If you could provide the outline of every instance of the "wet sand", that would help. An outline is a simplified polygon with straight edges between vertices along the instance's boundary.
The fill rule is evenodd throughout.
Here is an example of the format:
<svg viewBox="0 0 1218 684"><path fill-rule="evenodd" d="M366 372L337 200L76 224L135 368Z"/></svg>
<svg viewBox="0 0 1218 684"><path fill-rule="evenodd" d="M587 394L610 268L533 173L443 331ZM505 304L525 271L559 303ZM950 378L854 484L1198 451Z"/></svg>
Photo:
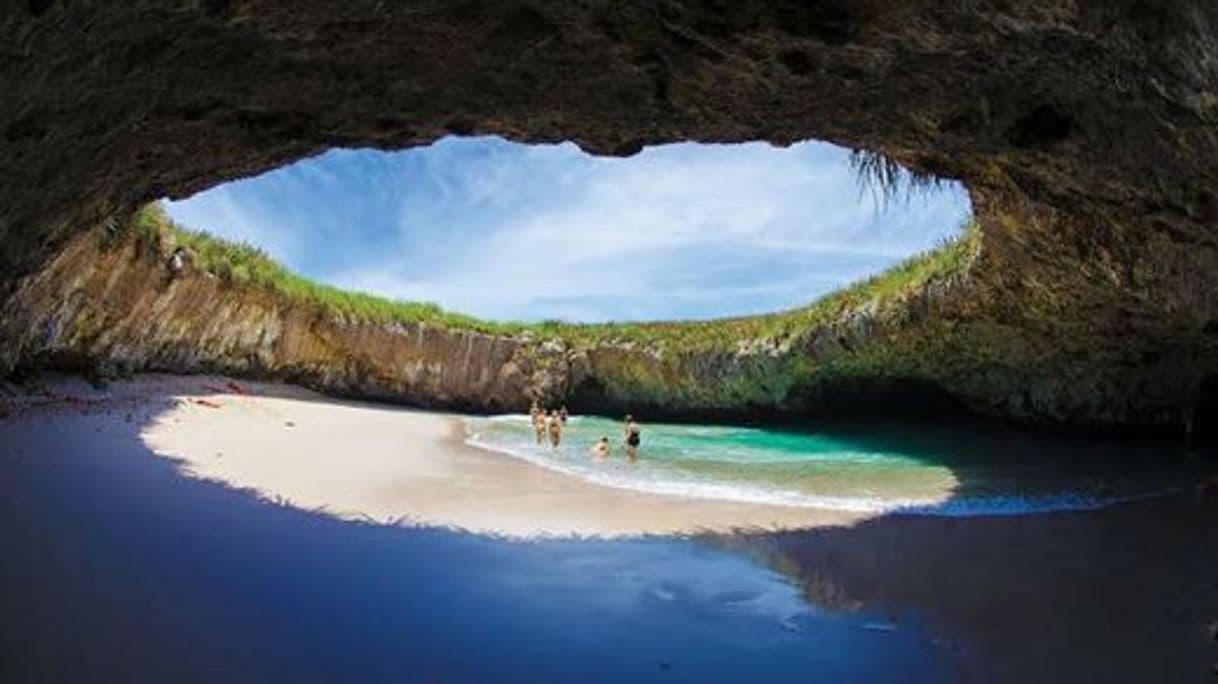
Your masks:
<svg viewBox="0 0 1218 684"><path fill-rule="evenodd" d="M464 428L458 416L367 403L337 401L294 386L258 383L237 383L241 391L215 392L208 388L226 389L229 381L215 377L190 381L161 378L128 383L128 389L173 404L156 415L140 436L153 452L176 461L187 475L257 491L259 496L346 519L443 527L506 536L612 536L650 534L687 534L710 531L798 529L858 521L861 515L829 510L759 505L642 493L600 485L535 466L505 454L465 445Z"/></svg>
<svg viewBox="0 0 1218 684"><path fill-rule="evenodd" d="M183 472L192 465L155 454L148 447L163 424L189 426L200 413L198 442L231 439L228 420L210 422L216 414L296 432L313 413L276 414L281 406L327 404L326 413L355 407L264 386L261 399L199 387L222 379L154 378L114 385L103 395L79 383L54 383L44 397L5 402L0 427L0 611L0 681L436 681L1079 682L1212 682L1218 647L1207 631L1218 616L1218 507L1186 497L1062 514L991 518L883 517L798 531L598 540L514 540L440 530L353 522L339 516ZM351 474L305 467L313 479L292 483L303 497ZM463 486L456 471L411 463L413 475L448 487ZM426 429L442 444L453 436L442 422ZM387 500L397 500L391 474L383 473ZM351 491L382 491L361 479ZM316 441L335 431L318 423Z"/></svg>

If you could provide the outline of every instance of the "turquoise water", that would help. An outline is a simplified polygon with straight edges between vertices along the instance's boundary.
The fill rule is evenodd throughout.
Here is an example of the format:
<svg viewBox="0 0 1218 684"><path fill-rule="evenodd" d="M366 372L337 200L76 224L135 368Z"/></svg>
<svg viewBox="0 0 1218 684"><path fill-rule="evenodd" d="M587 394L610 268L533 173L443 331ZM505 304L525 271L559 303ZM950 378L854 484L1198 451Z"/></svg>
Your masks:
<svg viewBox="0 0 1218 684"><path fill-rule="evenodd" d="M733 501L871 512L902 510L941 515L1004 514L1094 507L1179 490L1214 470L1214 463L1182 449L1048 438L990 425L880 422L808 429L786 429L715 425L644 424L639 463L629 463L621 444L622 424L598 417L572 417L559 450L537 443L526 415L466 419L468 442L602 485L661 494ZM602 435L609 437L614 452L607 461L594 460L589 450Z"/></svg>

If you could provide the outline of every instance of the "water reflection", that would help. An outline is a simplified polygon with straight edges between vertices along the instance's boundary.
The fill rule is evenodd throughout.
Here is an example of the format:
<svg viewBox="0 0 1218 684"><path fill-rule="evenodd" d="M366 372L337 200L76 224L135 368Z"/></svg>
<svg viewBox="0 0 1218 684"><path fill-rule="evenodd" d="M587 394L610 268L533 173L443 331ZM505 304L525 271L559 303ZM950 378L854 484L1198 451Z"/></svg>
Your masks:
<svg viewBox="0 0 1218 684"><path fill-rule="evenodd" d="M1032 516L955 518L890 515L851 526L798 533L604 541L510 541L457 533L356 524L263 501L251 493L184 477L169 461L152 456L138 436L149 413L123 422L102 415L0 423L0 464L6 474L0 530L7 555L0 565L0 681L433 681L562 682L683 681L692 682L1205 681L1218 654L1204 629L1218 614L1218 512L1188 497L1129 504L1101 510Z"/></svg>
<svg viewBox="0 0 1218 684"><path fill-rule="evenodd" d="M1218 657L1218 650L1206 635L1206 626L1218 618L1218 510L1187 495L1167 500L1122 505L1102 510L1015 517L952 519L893 515L851 527L748 537L717 537L707 543L745 555L789 577L809 603L843 614L863 613L889 616L894 630L904 629L902 614L917 616L917 629L927 628L931 641L969 681L1204 681Z"/></svg>
<svg viewBox="0 0 1218 684"><path fill-rule="evenodd" d="M38 444L38 455L3 453L6 472L20 472L20 489L7 499L0 529L7 553L0 567L0 602L7 618L0 634L0 681L295 681L576 682L671 681L692 682L939 682L950 676L949 663L918 627L887 634L867 627L884 616L828 611L805 601L797 584L745 554L686 539L520 542L449 532L358 524L262 500L252 493L185 477L168 461L150 454L138 436L141 420L116 421L102 415L15 425L0 423L0 444Z"/></svg>

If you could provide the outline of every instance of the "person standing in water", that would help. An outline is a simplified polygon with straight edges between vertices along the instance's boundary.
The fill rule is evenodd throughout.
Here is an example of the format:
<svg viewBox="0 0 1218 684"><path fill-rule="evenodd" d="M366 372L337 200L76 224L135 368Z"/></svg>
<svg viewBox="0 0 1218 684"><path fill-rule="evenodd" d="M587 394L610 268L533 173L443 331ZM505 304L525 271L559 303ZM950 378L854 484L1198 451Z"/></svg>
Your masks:
<svg viewBox="0 0 1218 684"><path fill-rule="evenodd" d="M543 410L537 409L532 415L532 422L535 432L537 445L543 445L546 433L546 415Z"/></svg>
<svg viewBox="0 0 1218 684"><path fill-rule="evenodd" d="M552 410L549 420L549 426L548 424L550 442L553 449L557 449L561 443L562 421L558 410Z"/></svg>
<svg viewBox="0 0 1218 684"><path fill-rule="evenodd" d="M562 422L564 426L568 419L569 415L567 407L564 404L559 411L559 415Z"/></svg>
<svg viewBox="0 0 1218 684"><path fill-rule="evenodd" d="M625 416L624 435L624 441L627 454L632 462L637 462L638 456L638 448L641 442L641 437L639 425L634 419L632 415L628 414Z"/></svg>

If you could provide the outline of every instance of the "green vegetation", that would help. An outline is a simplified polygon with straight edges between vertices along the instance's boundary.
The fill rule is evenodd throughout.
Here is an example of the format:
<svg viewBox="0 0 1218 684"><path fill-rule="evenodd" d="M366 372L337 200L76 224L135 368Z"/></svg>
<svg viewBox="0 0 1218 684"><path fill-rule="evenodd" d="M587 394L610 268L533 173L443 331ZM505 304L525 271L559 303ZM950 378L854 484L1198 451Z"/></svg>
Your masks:
<svg viewBox="0 0 1218 684"><path fill-rule="evenodd" d="M154 203L146 206L137 213L133 224L138 236L154 244L185 247L190 251L192 269L212 274L233 285L261 288L296 303L318 306L336 316L352 321L384 324L426 322L442 326L496 333L513 333L522 331L525 326L484 321L472 317L446 311L434 304L391 300L363 293L347 291L312 281L292 272L258 248L246 243L233 243L200 231L189 230L172 223L159 204Z"/></svg>
<svg viewBox="0 0 1218 684"><path fill-rule="evenodd" d="M850 155L849 162L856 176L860 191L869 190L877 202L886 204L898 198L903 194L906 201L915 195L939 188L944 180L930 173L906 168L893 158L879 152L867 150L853 150Z"/></svg>
<svg viewBox="0 0 1218 684"><path fill-rule="evenodd" d="M946 280L964 276L978 253L980 245L980 229L972 219L963 228L958 237L945 241L937 247L909 258L881 273L832 293L806 307L765 317L771 324L765 327L767 335L786 334L827 322L838 317L845 311L860 308L870 303L879 304L898 300L916 293L929 281Z"/></svg>
<svg viewBox="0 0 1218 684"><path fill-rule="evenodd" d="M141 208L131 224L137 236L163 253L181 245L191 252L191 268L215 275L233 286L259 288L296 304L319 307L329 315L352 321L379 324L425 323L437 326L506 335L530 333L539 338L561 338L571 345L580 346L611 342L632 343L669 349L731 348L742 340L765 338L781 339L839 319L847 311L866 306L878 306L916 293L926 282L963 275L977 253L980 232L971 220L959 236L928 252L913 257L884 272L795 310L763 315L698 321L586 324L546 321L535 324L487 321L445 310L435 304L392 300L363 293L351 292L314 282L290 271L254 246L229 242L200 231L189 230L173 224L158 203Z"/></svg>

